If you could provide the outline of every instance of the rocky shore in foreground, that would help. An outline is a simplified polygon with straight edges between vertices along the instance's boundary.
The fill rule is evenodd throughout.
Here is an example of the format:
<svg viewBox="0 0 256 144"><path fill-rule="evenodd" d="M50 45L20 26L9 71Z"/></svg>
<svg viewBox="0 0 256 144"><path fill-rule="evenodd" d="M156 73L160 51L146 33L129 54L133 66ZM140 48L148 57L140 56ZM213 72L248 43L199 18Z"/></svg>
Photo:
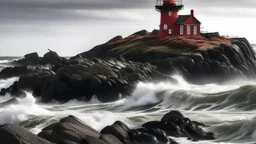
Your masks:
<svg viewBox="0 0 256 144"><path fill-rule="evenodd" d="M7 144L63 144L178 144L171 137L185 137L191 141L204 140L211 140L215 139L213 133L204 131L201 127L207 127L203 124L195 121L191 121L190 119L183 116L180 112L176 111L171 111L162 117L161 121L154 121L148 122L144 124L138 128L132 129L120 121L115 122L113 125L105 127L99 132L88 125L84 123L77 118L73 116L69 116L62 119L57 123L52 124L46 127L37 135L36 135L17 125L8 125L0 126L0 134L1 136L0 143Z"/></svg>

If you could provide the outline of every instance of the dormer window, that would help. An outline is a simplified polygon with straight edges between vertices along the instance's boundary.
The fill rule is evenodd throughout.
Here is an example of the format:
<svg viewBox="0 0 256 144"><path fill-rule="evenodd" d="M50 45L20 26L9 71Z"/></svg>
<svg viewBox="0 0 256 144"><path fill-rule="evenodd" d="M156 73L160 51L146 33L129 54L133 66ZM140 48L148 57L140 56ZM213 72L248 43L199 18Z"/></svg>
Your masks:
<svg viewBox="0 0 256 144"><path fill-rule="evenodd" d="M172 16L172 11L169 11L169 16Z"/></svg>

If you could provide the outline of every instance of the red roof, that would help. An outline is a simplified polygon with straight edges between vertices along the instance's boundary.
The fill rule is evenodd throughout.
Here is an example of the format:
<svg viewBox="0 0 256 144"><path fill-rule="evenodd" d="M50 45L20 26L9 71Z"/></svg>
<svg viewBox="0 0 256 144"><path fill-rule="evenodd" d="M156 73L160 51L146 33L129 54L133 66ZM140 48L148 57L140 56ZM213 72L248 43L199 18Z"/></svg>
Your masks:
<svg viewBox="0 0 256 144"><path fill-rule="evenodd" d="M176 24L185 24L187 20L188 21L191 17L192 18L197 22L195 23L201 24L201 22L193 16L189 15L179 15L178 19L176 20Z"/></svg>

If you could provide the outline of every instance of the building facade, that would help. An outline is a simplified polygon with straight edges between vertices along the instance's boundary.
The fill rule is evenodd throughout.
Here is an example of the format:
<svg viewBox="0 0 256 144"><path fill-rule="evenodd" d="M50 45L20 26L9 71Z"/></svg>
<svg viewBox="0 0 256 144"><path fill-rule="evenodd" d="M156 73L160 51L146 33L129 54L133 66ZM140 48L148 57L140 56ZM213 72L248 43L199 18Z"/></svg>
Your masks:
<svg viewBox="0 0 256 144"><path fill-rule="evenodd" d="M160 39L170 36L195 36L199 37L200 35L200 30L201 22L196 18L194 14L194 10L191 10L191 13L188 15L179 15L178 12L184 7L181 0L157 0L157 3L156 8L161 14L160 28L159 37Z"/></svg>

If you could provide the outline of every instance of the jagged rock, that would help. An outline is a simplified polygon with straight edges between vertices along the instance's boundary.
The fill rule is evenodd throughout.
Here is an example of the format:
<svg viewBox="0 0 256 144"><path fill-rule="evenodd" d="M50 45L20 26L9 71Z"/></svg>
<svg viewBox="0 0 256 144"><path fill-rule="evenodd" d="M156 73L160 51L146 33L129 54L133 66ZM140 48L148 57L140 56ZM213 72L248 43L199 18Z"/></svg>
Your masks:
<svg viewBox="0 0 256 144"><path fill-rule="evenodd" d="M114 136L110 134L104 134L100 136L100 139L110 144L123 144L121 141Z"/></svg>
<svg viewBox="0 0 256 144"><path fill-rule="evenodd" d="M43 58L43 59L45 63L54 64L55 65L56 64L63 63L63 62L65 59L59 56L56 52L49 50L49 52L44 55Z"/></svg>
<svg viewBox="0 0 256 144"><path fill-rule="evenodd" d="M148 34L149 32L146 30L143 30L136 32L133 34L132 35L144 36Z"/></svg>
<svg viewBox="0 0 256 144"><path fill-rule="evenodd" d="M110 43L118 41L124 38L121 36L117 36L113 38L106 43Z"/></svg>
<svg viewBox="0 0 256 144"><path fill-rule="evenodd" d="M129 132L129 136L131 143L138 144L143 143L147 144L145 143L152 144L158 144L159 142L157 138L155 136L148 133L141 132L136 130L130 130Z"/></svg>
<svg viewBox="0 0 256 144"><path fill-rule="evenodd" d="M27 62L35 62L35 63L40 61L40 57L39 57L38 53L34 52L35 53L26 54L24 57Z"/></svg>
<svg viewBox="0 0 256 144"><path fill-rule="evenodd" d="M130 141L129 140L128 132L130 129L123 123L119 121L115 122L113 125L109 126L108 126L102 129L101 134L110 134L114 136L119 139L122 143L126 143Z"/></svg>
<svg viewBox="0 0 256 144"><path fill-rule="evenodd" d="M186 136L180 127L174 124L175 123L164 122L154 121L150 121L152 122L148 122L144 124L143 123L143 127L149 129L160 129L165 131L169 136L180 137L184 137Z"/></svg>
<svg viewBox="0 0 256 144"><path fill-rule="evenodd" d="M70 141L65 140L57 143L58 144L79 144L81 143L77 143Z"/></svg>
<svg viewBox="0 0 256 144"><path fill-rule="evenodd" d="M141 129L137 129L137 131L150 134L156 138L161 144L175 144L175 142L173 140L169 139L167 133L164 131L160 129L151 129L139 128Z"/></svg>
<svg viewBox="0 0 256 144"><path fill-rule="evenodd" d="M0 73L0 79L4 79L14 77L23 76L21 75L26 75L26 74L34 72L35 70L29 67L25 66L17 66L15 67L8 67L3 69Z"/></svg>
<svg viewBox="0 0 256 144"><path fill-rule="evenodd" d="M43 139L37 136L23 128L16 125L5 125L0 127L0 143L3 144L52 144L46 140Z"/></svg>
<svg viewBox="0 0 256 144"><path fill-rule="evenodd" d="M80 143L82 139L87 139L88 136L99 138L100 134L100 133L89 126L88 126L82 122L77 118L73 116L69 116L60 120L60 122L55 124L51 125L44 129L37 135L48 140L52 142L58 143L59 142L64 141L64 140L73 142Z"/></svg>
<svg viewBox="0 0 256 144"><path fill-rule="evenodd" d="M185 136L193 140L210 140L215 139L214 136L214 134L210 132L206 132L201 128L198 126L202 125L198 122L194 122L189 119L185 117L178 111L172 111L164 115L164 116L160 122L157 121L153 122L149 122L143 125L143 127L148 128L158 128L164 130L168 135L178 137L176 136L181 137Z"/></svg>
<svg viewBox="0 0 256 144"><path fill-rule="evenodd" d="M163 122L172 122L181 121L185 119L185 117L178 111L172 111L168 113L163 116L161 120Z"/></svg>
<svg viewBox="0 0 256 144"><path fill-rule="evenodd" d="M154 29L152 32L152 35L159 35L159 30Z"/></svg>
<svg viewBox="0 0 256 144"><path fill-rule="evenodd" d="M95 137L89 137L91 136L87 137L87 138L82 140L80 144L108 144L108 143L100 139Z"/></svg>

